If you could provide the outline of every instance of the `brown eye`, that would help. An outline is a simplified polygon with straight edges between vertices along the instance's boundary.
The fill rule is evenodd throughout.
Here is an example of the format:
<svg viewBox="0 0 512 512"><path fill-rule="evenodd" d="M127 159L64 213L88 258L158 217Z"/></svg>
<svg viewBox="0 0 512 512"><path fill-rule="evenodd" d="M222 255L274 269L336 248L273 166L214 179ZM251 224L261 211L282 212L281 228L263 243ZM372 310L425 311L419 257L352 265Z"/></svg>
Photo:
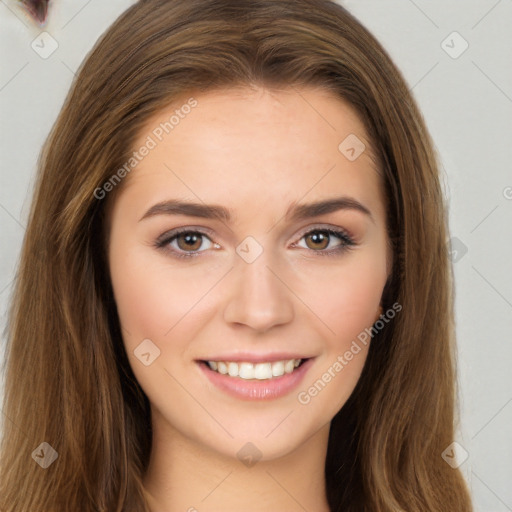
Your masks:
<svg viewBox="0 0 512 512"><path fill-rule="evenodd" d="M194 251L198 250L201 246L203 241L203 235L196 233L184 233L176 236L177 245L180 250L187 251Z"/></svg>
<svg viewBox="0 0 512 512"><path fill-rule="evenodd" d="M201 231L193 230L183 230L179 231L174 231L161 235L155 244L156 248L165 251L172 256L179 257L190 257L197 256L204 252L206 252L210 249L220 249L220 245L213 242L207 234Z"/></svg>
<svg viewBox="0 0 512 512"><path fill-rule="evenodd" d="M325 229L313 229L303 235L297 245L306 249L310 249L315 253L319 255L332 255L339 254L355 245L355 243L351 236L343 230L339 230L327 228Z"/></svg>
<svg viewBox="0 0 512 512"><path fill-rule="evenodd" d="M329 233L325 231L317 231L305 236L306 243L307 247L314 250L317 249L324 249L328 247L330 239Z"/></svg>

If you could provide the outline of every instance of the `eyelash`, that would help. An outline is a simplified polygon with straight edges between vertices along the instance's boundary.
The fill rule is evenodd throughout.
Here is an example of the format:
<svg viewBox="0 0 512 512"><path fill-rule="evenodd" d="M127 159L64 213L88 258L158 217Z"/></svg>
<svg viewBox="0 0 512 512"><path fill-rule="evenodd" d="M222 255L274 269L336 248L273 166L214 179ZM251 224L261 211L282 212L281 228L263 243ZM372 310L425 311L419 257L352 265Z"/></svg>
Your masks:
<svg viewBox="0 0 512 512"><path fill-rule="evenodd" d="M346 231L329 228L314 228L302 234L299 241L309 235L320 232L337 237L343 243L333 249L327 250L321 250L307 249L322 257L327 256L331 257L338 256L347 251L353 248L356 244L352 237ZM164 234L159 237L154 244L156 248L170 252L173 257L182 258L198 257L203 251L181 252L175 249L169 249L167 246L181 234L192 234L204 236L211 240L208 234L200 230L195 230L188 227L184 228L180 228Z"/></svg>

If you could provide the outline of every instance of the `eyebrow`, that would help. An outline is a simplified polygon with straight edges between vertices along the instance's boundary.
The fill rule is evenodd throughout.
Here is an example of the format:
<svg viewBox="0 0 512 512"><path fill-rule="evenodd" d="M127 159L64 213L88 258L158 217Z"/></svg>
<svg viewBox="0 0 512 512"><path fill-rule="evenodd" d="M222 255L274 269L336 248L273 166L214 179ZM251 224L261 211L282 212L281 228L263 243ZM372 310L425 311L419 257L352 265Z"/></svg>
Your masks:
<svg viewBox="0 0 512 512"><path fill-rule="evenodd" d="M223 222L230 222L233 218L230 210L222 206L213 204L209 205L203 203L175 200L167 200L154 205L143 215L139 221L158 215L181 215L219 220ZM360 202L353 198L344 196L324 200L310 203L300 204L293 202L288 208L284 218L290 221L295 222L327 214L341 210L353 210L358 211L366 215L374 222L375 222L370 210Z"/></svg>

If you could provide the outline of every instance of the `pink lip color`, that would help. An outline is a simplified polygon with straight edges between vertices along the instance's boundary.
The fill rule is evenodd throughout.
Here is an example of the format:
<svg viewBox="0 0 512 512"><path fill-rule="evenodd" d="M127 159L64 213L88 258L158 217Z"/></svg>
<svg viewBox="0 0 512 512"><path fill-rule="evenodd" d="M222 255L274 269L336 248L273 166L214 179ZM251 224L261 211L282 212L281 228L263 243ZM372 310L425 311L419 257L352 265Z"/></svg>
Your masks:
<svg viewBox="0 0 512 512"><path fill-rule="evenodd" d="M230 395L240 399L249 400L270 400L278 398L287 394L297 387L313 362L313 357L295 369L292 373L266 380L258 380L254 379L248 380L237 377L231 377L227 375L223 375L210 369L207 364L202 363L198 363L201 369L209 380L217 387Z"/></svg>

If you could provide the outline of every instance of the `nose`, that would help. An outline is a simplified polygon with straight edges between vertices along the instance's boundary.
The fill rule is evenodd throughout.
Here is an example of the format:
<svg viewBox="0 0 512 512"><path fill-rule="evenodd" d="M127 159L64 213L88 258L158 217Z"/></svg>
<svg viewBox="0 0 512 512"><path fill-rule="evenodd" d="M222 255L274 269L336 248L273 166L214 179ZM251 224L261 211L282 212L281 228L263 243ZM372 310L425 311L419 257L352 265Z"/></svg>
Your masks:
<svg viewBox="0 0 512 512"><path fill-rule="evenodd" d="M256 331L265 332L275 326L283 325L291 322L294 316L293 297L292 291L288 288L289 284L280 273L276 264L267 255L267 250L263 252L253 263L248 263L242 259L238 259L232 272L228 298L224 311L224 319L226 323L244 325Z"/></svg>

